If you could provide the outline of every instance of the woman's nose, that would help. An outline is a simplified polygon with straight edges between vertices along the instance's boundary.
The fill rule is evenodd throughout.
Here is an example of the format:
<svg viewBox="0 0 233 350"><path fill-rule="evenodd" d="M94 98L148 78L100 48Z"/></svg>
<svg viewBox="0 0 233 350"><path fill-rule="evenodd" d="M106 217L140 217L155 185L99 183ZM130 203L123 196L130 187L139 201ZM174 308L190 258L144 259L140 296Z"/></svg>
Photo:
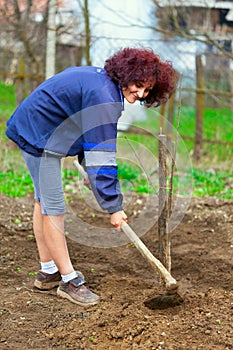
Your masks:
<svg viewBox="0 0 233 350"><path fill-rule="evenodd" d="M145 93L145 89L141 88L143 89L139 89L137 92L137 94L139 98L143 98L143 97Z"/></svg>

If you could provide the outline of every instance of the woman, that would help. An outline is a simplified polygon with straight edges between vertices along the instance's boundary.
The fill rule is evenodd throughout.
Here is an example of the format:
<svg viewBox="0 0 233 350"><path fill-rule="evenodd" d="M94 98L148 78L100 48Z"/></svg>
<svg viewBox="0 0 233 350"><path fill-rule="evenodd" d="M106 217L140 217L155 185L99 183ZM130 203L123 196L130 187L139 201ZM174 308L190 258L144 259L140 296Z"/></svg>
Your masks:
<svg viewBox="0 0 233 350"><path fill-rule="evenodd" d="M80 305L89 306L98 303L99 297L85 286L84 276L80 272L75 271L70 259L64 232L64 219L65 207L60 168L61 158L68 156L78 156L79 161L82 162L88 174L90 184L100 207L109 212L111 224L120 230L122 221L127 220L127 216L122 207L122 196L117 176L116 151L117 122L124 107L124 98L131 104L138 100L147 107L158 106L167 101L175 89L177 81L177 75L170 62L162 62L159 57L150 49L125 48L116 52L113 56L106 60L104 68L94 67L71 67L45 81L34 90L18 107L7 123L6 135L19 146L32 178L35 192L35 204L33 218L33 227L39 253L41 268L34 283L35 287L45 291L59 285L57 292L58 295Z"/></svg>

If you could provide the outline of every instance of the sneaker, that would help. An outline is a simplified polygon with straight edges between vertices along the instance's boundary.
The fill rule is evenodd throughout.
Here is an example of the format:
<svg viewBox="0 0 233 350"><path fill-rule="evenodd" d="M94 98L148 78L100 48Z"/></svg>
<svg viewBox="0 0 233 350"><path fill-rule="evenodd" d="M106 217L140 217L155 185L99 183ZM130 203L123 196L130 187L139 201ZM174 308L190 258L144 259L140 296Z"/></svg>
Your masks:
<svg viewBox="0 0 233 350"><path fill-rule="evenodd" d="M44 272L40 270L38 273L34 282L34 286L39 289L42 290L50 290L58 286L60 281L61 281L61 275L59 271L55 272L57 273L49 274Z"/></svg>
<svg viewBox="0 0 233 350"><path fill-rule="evenodd" d="M65 298L71 301L72 302L82 306L91 306L97 304L99 301L99 296L90 291L87 287L84 286L85 282L86 282L84 278L80 275L78 273L78 276L65 284L62 280L59 284L59 287L57 291L57 295L61 297Z"/></svg>

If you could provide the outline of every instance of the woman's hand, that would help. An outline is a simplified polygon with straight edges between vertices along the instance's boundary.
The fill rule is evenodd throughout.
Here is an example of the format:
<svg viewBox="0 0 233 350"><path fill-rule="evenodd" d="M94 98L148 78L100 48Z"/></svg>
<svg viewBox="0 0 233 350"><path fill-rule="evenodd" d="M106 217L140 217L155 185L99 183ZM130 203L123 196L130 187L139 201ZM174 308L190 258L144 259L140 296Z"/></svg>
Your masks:
<svg viewBox="0 0 233 350"><path fill-rule="evenodd" d="M127 216L123 210L121 211L116 212L112 214L111 213L111 217L110 221L112 225L116 227L119 232L121 229L121 227L122 221L126 221L127 223Z"/></svg>
<svg viewBox="0 0 233 350"><path fill-rule="evenodd" d="M92 190L90 181L88 176L86 177L85 177L83 182L84 186L85 186L90 190Z"/></svg>

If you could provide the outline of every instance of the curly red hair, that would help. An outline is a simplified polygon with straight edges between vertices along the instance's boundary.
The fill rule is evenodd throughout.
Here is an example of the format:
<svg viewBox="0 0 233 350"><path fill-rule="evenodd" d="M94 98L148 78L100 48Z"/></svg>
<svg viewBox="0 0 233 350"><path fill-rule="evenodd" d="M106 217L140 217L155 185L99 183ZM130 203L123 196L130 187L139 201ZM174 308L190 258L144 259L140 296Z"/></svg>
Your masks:
<svg viewBox="0 0 233 350"><path fill-rule="evenodd" d="M105 65L104 67L108 76L115 82L119 84L121 88L128 87L129 84L145 83L152 76L156 78L156 83L154 87L150 92L145 99L141 100L147 107L158 106L167 101L175 90L177 84L178 76L170 61L161 61L159 56L150 49L130 48L124 48L115 53L114 55L105 61Z"/></svg>

